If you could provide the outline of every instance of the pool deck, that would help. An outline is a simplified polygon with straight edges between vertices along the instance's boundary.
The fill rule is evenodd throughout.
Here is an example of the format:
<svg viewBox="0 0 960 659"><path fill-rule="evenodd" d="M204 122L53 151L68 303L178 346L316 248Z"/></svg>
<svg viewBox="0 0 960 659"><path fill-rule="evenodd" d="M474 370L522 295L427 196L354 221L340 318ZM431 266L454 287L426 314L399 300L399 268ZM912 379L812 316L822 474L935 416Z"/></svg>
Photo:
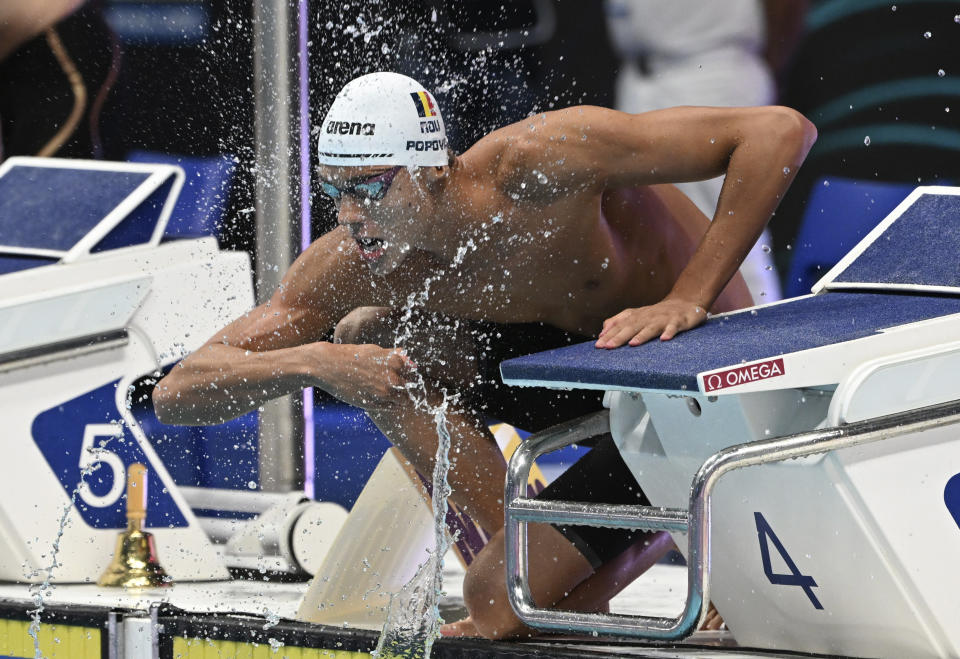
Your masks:
<svg viewBox="0 0 960 659"><path fill-rule="evenodd" d="M377 637L377 631L335 628L294 622L294 616L309 583L267 580L175 584L169 588L130 593L88 585L54 585L44 599L51 611L94 608L117 612L153 612L164 631L205 644L215 643L219 637L233 643L244 639L294 647L336 647L367 653ZM432 657L584 657L723 658L820 656L738 647L731 632L698 632L681 643L672 644L601 639L543 638L519 643L491 642L480 639L438 639ZM611 601L611 612L665 616L677 614L681 610L686 589L686 568L658 563ZM464 570L451 554L446 563L441 611L452 618L463 612L462 587ZM0 614L34 609L28 584L4 584L0 586ZM158 654L142 656L172 657L187 656L160 642ZM283 651L271 656L284 657ZM122 656L139 656L125 652Z"/></svg>

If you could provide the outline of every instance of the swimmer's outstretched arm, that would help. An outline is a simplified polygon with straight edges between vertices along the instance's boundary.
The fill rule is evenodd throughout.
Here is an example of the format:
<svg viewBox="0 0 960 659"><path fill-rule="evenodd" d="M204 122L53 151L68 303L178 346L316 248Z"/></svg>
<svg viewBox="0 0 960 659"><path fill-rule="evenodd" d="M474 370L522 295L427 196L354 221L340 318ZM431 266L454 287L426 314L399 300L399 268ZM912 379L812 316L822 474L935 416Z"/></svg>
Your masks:
<svg viewBox="0 0 960 659"><path fill-rule="evenodd" d="M153 400L158 419L167 424L204 425L221 423L252 410L274 398L315 385L346 401L358 405L385 404L407 398L400 386L408 380L414 365L402 353L372 345L340 345L321 340L348 311L363 303L358 296L358 282L369 275L365 265L345 256L349 251L340 249L343 233L335 230L317 241L297 259L271 300L230 324L171 370L155 387Z"/></svg>
<svg viewBox="0 0 960 659"><path fill-rule="evenodd" d="M594 107L577 107L536 116L490 135L509 143L502 166L518 188L537 189L536 177L544 175L557 184L550 189L553 194L576 194L585 190L703 180L726 174L714 220L668 295L658 305L626 310L606 320L596 347L613 348L628 342L635 346L659 335L663 341L700 324L761 233L817 137L815 126L796 111L783 107L725 108L681 107L635 115Z"/></svg>

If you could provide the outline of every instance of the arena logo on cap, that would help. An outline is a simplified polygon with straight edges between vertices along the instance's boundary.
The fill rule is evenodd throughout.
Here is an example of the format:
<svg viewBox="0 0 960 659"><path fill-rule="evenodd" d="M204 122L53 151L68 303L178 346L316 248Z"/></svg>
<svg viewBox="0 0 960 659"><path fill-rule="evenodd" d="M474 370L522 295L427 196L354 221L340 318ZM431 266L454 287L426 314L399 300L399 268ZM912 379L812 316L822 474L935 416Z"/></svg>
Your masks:
<svg viewBox="0 0 960 659"><path fill-rule="evenodd" d="M429 94L425 91L418 92L411 92L410 96L413 100L420 118L435 117L437 113L433 102Z"/></svg>
<svg viewBox="0 0 960 659"><path fill-rule="evenodd" d="M327 134L354 135L374 135L376 127L374 123L366 123L342 121L329 121L326 127Z"/></svg>
<svg viewBox="0 0 960 659"><path fill-rule="evenodd" d="M734 368L704 376L704 383L705 391L709 392L784 375L785 371L783 358L777 359L741 367Z"/></svg>

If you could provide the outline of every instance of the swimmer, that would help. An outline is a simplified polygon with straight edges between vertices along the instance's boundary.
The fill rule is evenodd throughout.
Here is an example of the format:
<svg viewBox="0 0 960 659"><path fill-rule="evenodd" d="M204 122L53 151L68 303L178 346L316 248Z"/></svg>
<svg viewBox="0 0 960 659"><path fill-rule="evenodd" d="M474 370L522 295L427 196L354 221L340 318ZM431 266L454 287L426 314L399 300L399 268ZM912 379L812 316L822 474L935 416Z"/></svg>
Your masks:
<svg viewBox="0 0 960 659"><path fill-rule="evenodd" d="M432 402L439 402L441 389L460 396L448 416L452 440L451 499L493 536L468 570L463 588L471 620L447 630L502 639L528 633L507 603L503 561L503 505L504 461L484 421L491 416L532 432L600 408L600 393L504 388L497 369L504 358L591 339L599 350L669 339L704 322L708 311L726 311L753 304L737 269L784 194L817 135L813 125L795 111L783 107L677 108L633 115L597 107L575 107L536 115L488 134L460 156L447 149L444 120L430 92L408 77L382 72L355 78L337 95L321 127L318 148L320 186L337 207L338 226L314 242L290 268L272 299L227 326L177 366L156 386L153 398L160 420L170 424L216 424L254 409L269 400L312 385L363 409L420 473L431 473L437 441L433 417L412 402L405 385L424 375ZM634 531L531 526L531 589L538 605L596 611L672 546L667 535ZM607 436L541 495L624 504L647 501ZM727 176L713 223L671 184L723 175ZM413 318L399 328L407 299L418 301ZM393 345L399 333L405 337L402 348Z"/></svg>

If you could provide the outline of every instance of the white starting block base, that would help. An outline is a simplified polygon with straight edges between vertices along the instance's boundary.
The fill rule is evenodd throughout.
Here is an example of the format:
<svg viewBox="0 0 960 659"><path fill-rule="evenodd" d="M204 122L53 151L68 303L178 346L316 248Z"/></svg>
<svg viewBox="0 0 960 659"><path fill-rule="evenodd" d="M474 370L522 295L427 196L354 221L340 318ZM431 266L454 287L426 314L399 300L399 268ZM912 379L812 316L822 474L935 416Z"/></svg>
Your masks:
<svg viewBox="0 0 960 659"><path fill-rule="evenodd" d="M712 503L713 540L710 597L742 645L859 656L896 657L958 657L960 644L957 626L960 574L947 568L960 550L960 532L943 506L943 486L957 470L956 429L946 429L796 461L748 468L731 473L718 484ZM644 395L644 404L625 393L612 394L613 433L628 464L655 505L682 507L687 506L690 480L703 461L726 446L799 432L805 418L825 411L830 395L815 391L786 391L718 398ZM777 416L775 410L796 409L795 417ZM677 545L685 551L686 537L676 537ZM691 401L700 405L700 415L695 417Z"/></svg>
<svg viewBox="0 0 960 659"><path fill-rule="evenodd" d="M0 266L0 343L0 410L7 456L0 463L0 581L94 583L112 559L118 533L126 527L124 488L128 466L138 462L147 466L147 531L152 533L167 573L176 581L229 579L229 573L132 414L130 396L139 380L152 376L198 346L208 336L254 305L248 256L219 250L213 238L160 243L184 176L178 167L49 159L11 158L0 166Z"/></svg>
<svg viewBox="0 0 960 659"><path fill-rule="evenodd" d="M507 361L500 367L506 384L606 389L610 429L624 459L654 506L670 510L635 512L649 522L667 518L671 530L692 529L693 584L689 611L700 614L701 592L709 596L741 644L803 652L889 658L960 657L960 441L960 267L960 188L917 188L816 286L817 294L710 318L703 326L669 340L604 352L587 343ZM625 635L672 638L686 632L695 618L617 621L541 611L522 601L531 621L556 629L589 629L590 624ZM546 505L530 507L518 495L516 504L508 504L508 530L522 520L555 513ZM560 441L546 434L531 443L539 449ZM586 511L599 523L611 521L615 513ZM679 548L688 550L687 537L676 537Z"/></svg>

